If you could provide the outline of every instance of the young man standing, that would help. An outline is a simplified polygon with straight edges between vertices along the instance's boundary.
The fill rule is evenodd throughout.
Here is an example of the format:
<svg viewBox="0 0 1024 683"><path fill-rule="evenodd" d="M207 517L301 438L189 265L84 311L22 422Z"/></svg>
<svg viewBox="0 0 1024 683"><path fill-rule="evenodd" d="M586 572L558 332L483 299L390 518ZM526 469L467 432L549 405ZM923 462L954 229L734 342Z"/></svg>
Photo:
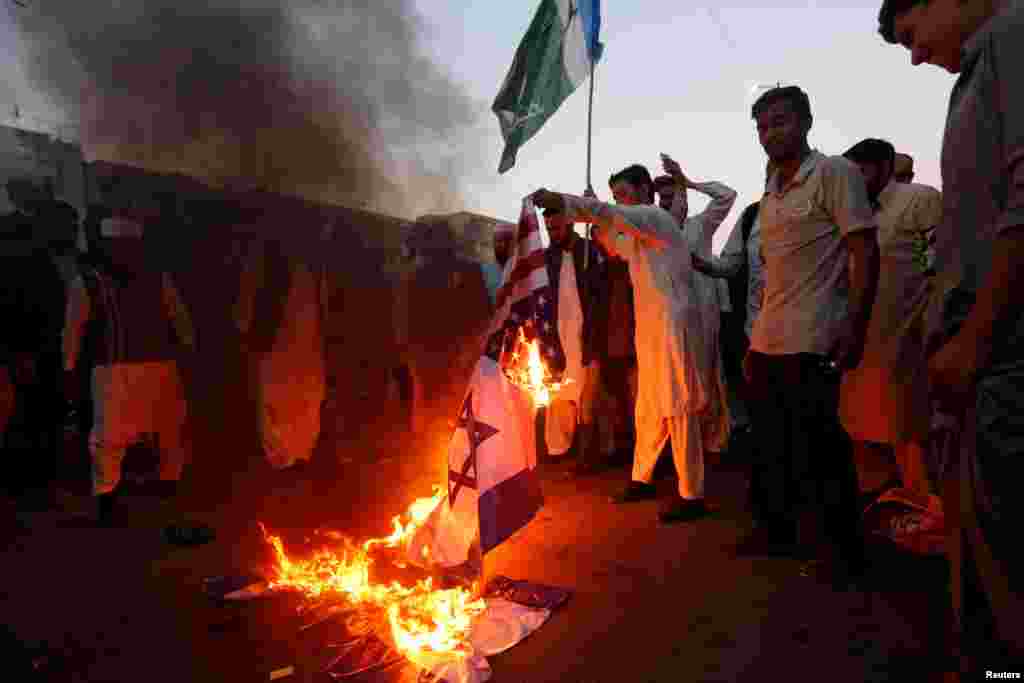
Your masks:
<svg viewBox="0 0 1024 683"><path fill-rule="evenodd" d="M843 155L859 166L865 177L869 198L876 207L880 261L878 292L872 313L862 363L843 377L840 408L844 427L854 440L859 463L867 463L875 453L887 461L895 459L903 488L919 496L925 505L931 488L925 462L925 447L930 424L930 408L921 328L929 284L925 265L916 256L917 247L940 220L941 214L937 190L924 186L891 181L896 152L890 142L867 138L854 146Z"/></svg>
<svg viewBox="0 0 1024 683"><path fill-rule="evenodd" d="M617 502L631 502L654 498L656 489L651 482L659 455L670 438L680 487L671 504L660 513L664 522L693 521L707 514L704 498L704 460L701 422L709 400L709 389L703 384L712 359L701 334L693 332L700 324L700 309L694 284L691 251L674 217L654 204L654 186L648 170L635 164L612 176L609 184L618 206L593 199L539 190L532 196L537 207L564 210L572 221L594 223L594 237L611 257L618 255L628 262L635 298L635 339L639 374L636 413L636 443L631 483Z"/></svg>
<svg viewBox="0 0 1024 683"><path fill-rule="evenodd" d="M840 424L838 407L840 374L859 365L877 281L878 253L875 222L862 175L854 164L841 157L830 157L810 148L807 138L813 122L808 97L798 86L769 89L751 108L760 139L774 169L760 204L761 240L766 279L763 307L755 324L743 370L751 389L756 434L763 443L755 468L761 494L756 504L757 530L741 545L740 552L758 554L795 551L802 523L812 523L827 555L822 558L839 584L863 570L863 548L858 528L857 483L849 439Z"/></svg>
<svg viewBox="0 0 1024 683"><path fill-rule="evenodd" d="M667 175L655 179L655 189L659 196L659 205L676 219L693 254L709 260L712 256L712 237L727 216L735 202L738 193L730 187L717 181L695 183L688 179L678 163L667 155L662 154L662 162ZM715 279L698 271L694 276L694 283L701 301L703 342L715 351L714 364L707 369L710 374L705 383L712 388L710 408L703 417L702 432L708 452L720 453L727 446L731 424L721 358L722 322L731 311L728 287L724 280ZM687 189L693 189L712 197L707 208L698 215L688 216Z"/></svg>
<svg viewBox="0 0 1024 683"><path fill-rule="evenodd" d="M1024 659L1024 601L1021 597L1022 566L1016 548L1024 503L1017 489L1024 469L1024 425L1020 407L1024 399L1024 102L1017 75L1024 60L1024 2L980 0L885 1L879 15L879 31L886 41L909 49L913 65L929 62L959 76L951 92L942 152L943 216L935 237L936 289L928 319L929 380L932 396L944 412L958 415L962 427L959 457L945 486L944 503L951 525L952 593L961 636L961 672L1015 671Z"/></svg>

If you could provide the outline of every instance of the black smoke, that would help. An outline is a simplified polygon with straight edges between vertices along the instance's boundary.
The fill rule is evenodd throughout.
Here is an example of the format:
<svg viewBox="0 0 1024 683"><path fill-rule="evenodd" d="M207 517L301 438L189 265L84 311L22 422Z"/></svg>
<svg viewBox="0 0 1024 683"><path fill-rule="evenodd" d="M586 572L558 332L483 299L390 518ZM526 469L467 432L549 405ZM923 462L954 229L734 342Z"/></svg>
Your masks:
<svg viewBox="0 0 1024 683"><path fill-rule="evenodd" d="M454 78L425 55L421 39L427 27L408 0L267 0L36 0L12 12L28 47L26 67L31 85L52 97L68 117L78 121L84 150L91 157L138 164L153 170L188 174L219 186L254 188L362 206L402 216L459 208L459 179L480 169L478 139L471 129L485 107L471 99Z"/></svg>

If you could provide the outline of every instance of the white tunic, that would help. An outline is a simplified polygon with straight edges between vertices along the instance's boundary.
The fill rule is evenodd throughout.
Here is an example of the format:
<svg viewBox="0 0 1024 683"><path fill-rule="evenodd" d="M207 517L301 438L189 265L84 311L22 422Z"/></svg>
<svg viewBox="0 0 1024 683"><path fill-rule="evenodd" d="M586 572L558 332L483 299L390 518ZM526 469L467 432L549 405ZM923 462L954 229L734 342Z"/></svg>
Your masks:
<svg viewBox="0 0 1024 683"><path fill-rule="evenodd" d="M571 380L558 393L558 400L579 402L583 381L582 341L583 327L583 316L575 273L574 260L571 253L567 252L563 255L560 272L558 310L558 327L559 337L566 360L564 379Z"/></svg>
<svg viewBox="0 0 1024 683"><path fill-rule="evenodd" d="M702 412L707 408L708 391L702 378L711 375L700 371L708 360L699 331L702 327L701 310L695 292L691 250L671 214L653 205L621 206L611 205L592 199L563 194L570 214L578 222L592 222L602 229L621 234L618 239L618 250L628 264L634 289L636 327L635 334L638 369L638 393L636 407L638 433L657 428L663 419ZM632 235L633 230L664 243L665 247L656 247Z"/></svg>

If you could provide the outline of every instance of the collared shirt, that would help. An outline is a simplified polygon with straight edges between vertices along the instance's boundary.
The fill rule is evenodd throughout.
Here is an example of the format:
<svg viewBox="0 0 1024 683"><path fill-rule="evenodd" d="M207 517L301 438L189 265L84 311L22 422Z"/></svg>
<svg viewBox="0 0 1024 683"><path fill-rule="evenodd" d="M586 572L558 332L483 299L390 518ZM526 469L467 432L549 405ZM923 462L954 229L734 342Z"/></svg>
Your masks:
<svg viewBox="0 0 1024 683"><path fill-rule="evenodd" d="M879 249L885 251L887 246L905 240L910 244L901 244L899 250L910 257L915 265L922 273L930 274L933 258L930 254L929 242L933 240L935 230L941 221L942 209L942 194L935 188L921 184L891 181L878 197L880 209L877 215L879 226Z"/></svg>
<svg viewBox="0 0 1024 683"><path fill-rule="evenodd" d="M960 77L951 92L941 159L943 186L943 219L936 231L935 250L936 291L928 318L930 337L945 334L967 317L977 294L989 277L996 238L1024 224L1024 94L1019 87L1018 67L1024 62L1024 1L1011 2L976 31L963 48ZM1001 322L994 335L993 364L1020 356L1024 335L1024 315L1018 310Z"/></svg>
<svg viewBox="0 0 1024 683"><path fill-rule="evenodd" d="M769 355L809 353L824 355L831 352L848 308L848 253L843 239L854 232L876 229L876 224L862 174L856 166L841 156L828 157L813 149L786 187L780 189L778 171L771 176L760 206L760 233L765 272L765 290L763 306L752 331L751 348Z"/></svg>

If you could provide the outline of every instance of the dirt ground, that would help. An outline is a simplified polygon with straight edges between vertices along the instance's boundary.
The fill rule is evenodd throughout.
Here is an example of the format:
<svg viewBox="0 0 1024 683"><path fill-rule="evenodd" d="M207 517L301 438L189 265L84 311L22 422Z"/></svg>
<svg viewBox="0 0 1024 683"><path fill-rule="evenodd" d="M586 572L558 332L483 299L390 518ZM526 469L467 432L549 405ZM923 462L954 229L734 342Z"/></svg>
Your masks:
<svg viewBox="0 0 1024 683"><path fill-rule="evenodd" d="M573 598L530 638L490 660L495 683L659 681L927 681L942 649L946 607L944 560L907 557L877 548L873 554L872 591L839 593L802 572L799 562L782 559L737 559L732 547L750 526L743 504L746 468L735 459L708 469L709 496L722 506L714 516L696 523L665 527L656 521L657 502L618 506L608 501L629 476L625 468L587 479L568 479L564 465L541 465L546 504L534 521L487 557L487 572L572 588ZM294 665L295 673L283 682L318 681L319 642L300 634L293 604L274 599L223 607L203 594L203 578L266 568L270 560L257 520L296 544L313 529L326 524L357 537L386 535L390 518L414 498L428 494L435 474L411 470L411 462L384 452L371 462L344 455L370 446L349 442L302 474L274 472L257 457L227 456L252 444L223 434L206 436L202 476L188 473L174 511L144 497L127 497L123 529L70 528L62 522L71 512L90 512L88 497L68 498L65 512L41 516L30 531L19 531L3 513L0 603L11 641L23 649L19 657L47 654L45 680L99 682L269 681L270 671ZM160 533L167 520L184 517L211 524L218 535L211 544L190 548L168 546ZM217 452L248 466L216 467ZM670 479L658 483L666 495L674 484Z"/></svg>

